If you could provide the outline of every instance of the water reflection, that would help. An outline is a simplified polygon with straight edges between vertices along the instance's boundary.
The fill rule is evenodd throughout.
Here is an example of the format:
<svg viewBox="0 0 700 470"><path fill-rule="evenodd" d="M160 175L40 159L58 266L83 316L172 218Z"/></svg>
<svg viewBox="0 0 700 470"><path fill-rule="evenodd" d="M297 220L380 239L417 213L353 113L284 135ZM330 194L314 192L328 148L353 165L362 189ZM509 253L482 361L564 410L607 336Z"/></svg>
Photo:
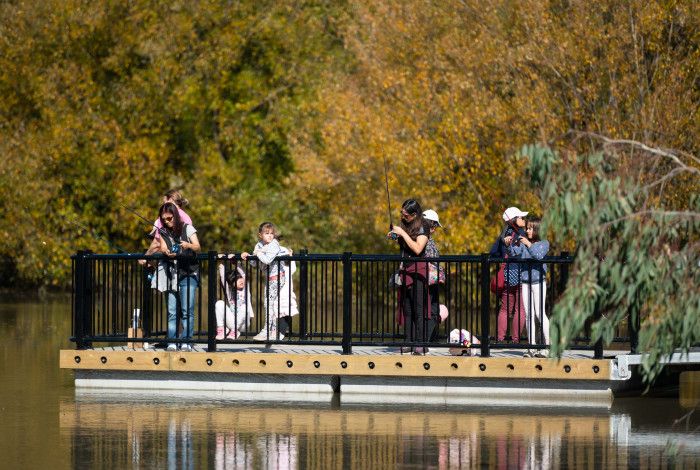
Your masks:
<svg viewBox="0 0 700 470"><path fill-rule="evenodd" d="M339 404L320 400L316 403L290 403L286 397L264 403L253 393L243 401L219 395L167 394L161 392L111 395L74 390L72 373L58 368L58 350L70 346L70 298L53 301L0 303L0 432L0 468L207 468L211 469L286 468L334 469L339 468L499 468L700 468L700 412L695 411L700 383L696 374L684 376L681 381L681 400L652 398L615 399L611 408L514 408L475 406L464 407L392 405L380 406Z"/></svg>
<svg viewBox="0 0 700 470"><path fill-rule="evenodd" d="M205 401L160 402L112 395L84 394L75 401L61 403L61 433L73 436L72 464L75 469L98 465L122 468L162 467L167 461L167 468L263 469L332 468L451 468L544 469L591 467L640 468L673 467L696 468L700 454L699 430L681 431L646 429L650 422L641 421L635 430L623 406L614 412L585 410L577 412L539 411L535 415L524 409L482 409L348 406L280 403L256 404L251 402Z"/></svg>

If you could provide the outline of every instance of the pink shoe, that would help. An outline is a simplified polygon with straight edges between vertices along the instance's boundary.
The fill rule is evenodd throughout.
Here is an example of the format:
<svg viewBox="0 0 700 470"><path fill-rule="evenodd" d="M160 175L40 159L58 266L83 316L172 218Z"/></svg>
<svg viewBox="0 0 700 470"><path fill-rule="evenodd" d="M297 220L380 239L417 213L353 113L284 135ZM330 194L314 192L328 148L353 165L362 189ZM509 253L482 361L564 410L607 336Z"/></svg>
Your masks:
<svg viewBox="0 0 700 470"><path fill-rule="evenodd" d="M239 338L240 334L238 331L234 330L229 330L229 332L227 336L226 335L226 339L230 340L234 340Z"/></svg>
<svg viewBox="0 0 700 470"><path fill-rule="evenodd" d="M222 327L217 327L216 334L215 340L220 340L224 339L224 328Z"/></svg>

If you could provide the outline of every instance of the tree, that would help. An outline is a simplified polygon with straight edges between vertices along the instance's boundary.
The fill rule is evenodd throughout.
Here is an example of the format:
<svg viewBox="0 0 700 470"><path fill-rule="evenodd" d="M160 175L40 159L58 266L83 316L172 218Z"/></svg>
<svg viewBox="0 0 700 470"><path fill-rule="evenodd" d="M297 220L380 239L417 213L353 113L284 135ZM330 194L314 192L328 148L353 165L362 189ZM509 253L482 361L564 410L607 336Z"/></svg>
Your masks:
<svg viewBox="0 0 700 470"><path fill-rule="evenodd" d="M689 153L647 146L637 141L611 139L588 133L575 133L575 139L558 152L543 146L526 146L521 153L527 160L532 184L541 189L542 204L545 208L544 227L549 237L559 241L572 240L576 241L576 254L566 291L554 306L551 328L553 353L561 354L592 318L591 341L602 339L606 345L612 342L616 327L641 320L639 335L639 350L644 353L643 370L645 380L650 383L663 368L660 360L680 348L685 351L700 341L700 194L700 159ZM663 198L666 191L683 191L688 196L682 207L673 207L676 201ZM637 168L644 168L645 181L640 181L627 163L635 159Z"/></svg>

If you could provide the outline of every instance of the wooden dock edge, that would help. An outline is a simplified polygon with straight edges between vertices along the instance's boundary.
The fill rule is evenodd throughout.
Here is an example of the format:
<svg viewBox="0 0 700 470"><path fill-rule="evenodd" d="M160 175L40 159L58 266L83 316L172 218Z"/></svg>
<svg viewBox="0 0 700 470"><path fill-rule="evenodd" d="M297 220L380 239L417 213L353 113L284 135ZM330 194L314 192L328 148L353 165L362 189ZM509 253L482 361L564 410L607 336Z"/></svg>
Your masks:
<svg viewBox="0 0 700 470"><path fill-rule="evenodd" d="M560 360L528 358L487 358L460 356L360 355L273 353L195 352L75 350L60 350L60 367L64 369L107 371L157 371L170 372L236 374L267 374L299 376L341 376L464 378L538 380L566 380L605 381L620 380L613 376L613 359L602 360L565 358Z"/></svg>

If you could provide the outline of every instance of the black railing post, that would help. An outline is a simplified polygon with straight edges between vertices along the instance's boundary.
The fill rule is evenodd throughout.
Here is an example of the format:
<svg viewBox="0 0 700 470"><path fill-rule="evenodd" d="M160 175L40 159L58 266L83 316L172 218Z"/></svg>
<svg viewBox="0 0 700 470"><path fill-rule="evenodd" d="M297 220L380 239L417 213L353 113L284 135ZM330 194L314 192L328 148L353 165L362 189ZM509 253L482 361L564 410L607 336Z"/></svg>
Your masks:
<svg viewBox="0 0 700 470"><path fill-rule="evenodd" d="M86 264L84 256L85 251L78 251L75 260L75 278L74 293L75 297L74 312L74 335L76 343L76 349L85 349L85 345L83 339L84 334L83 327L83 322L85 313L85 300L84 296L85 286L85 270Z"/></svg>
<svg viewBox="0 0 700 470"><path fill-rule="evenodd" d="M569 263L565 262L561 264L561 275L559 280L559 284L557 287L558 293L562 293L566 288L568 282L569 272ZM569 259L569 253L563 250L559 256L563 259Z"/></svg>
<svg viewBox="0 0 700 470"><path fill-rule="evenodd" d="M351 336L352 328L352 319L351 315L352 303L352 275L351 252L344 252L342 260L343 270L343 327L342 348L343 354L351 354L352 352Z"/></svg>
<svg viewBox="0 0 700 470"><path fill-rule="evenodd" d="M594 348L594 359L603 359L603 339L601 338L596 341ZM602 317L599 307L598 303L596 302L594 313L594 321L599 321Z"/></svg>
<svg viewBox="0 0 700 470"><path fill-rule="evenodd" d="M635 355L638 351L639 335L639 310L636 305L631 305L628 309L628 331L630 339L630 352Z"/></svg>
<svg viewBox="0 0 700 470"><path fill-rule="evenodd" d="M207 301L208 308L207 333L208 351L211 352L216 351L216 317L215 308L217 293L216 294L217 278L217 272L216 259L217 253L214 251L208 251L208 282Z"/></svg>
<svg viewBox="0 0 700 470"><path fill-rule="evenodd" d="M490 357L490 273L489 254L482 254L481 261L481 277L480 281L481 291L481 357Z"/></svg>
<svg viewBox="0 0 700 470"><path fill-rule="evenodd" d="M76 296L75 327L76 349L89 349L92 345L91 341L87 339L90 335L92 328L92 320L91 316L92 310L92 273L90 261L87 259L87 255L91 253L90 251L79 251L76 258Z"/></svg>
<svg viewBox="0 0 700 470"><path fill-rule="evenodd" d="M307 320L308 298L308 250L303 248L300 252L302 258L300 262L300 290L299 307L300 311L299 328L299 336L301 340L306 339L307 335Z"/></svg>

